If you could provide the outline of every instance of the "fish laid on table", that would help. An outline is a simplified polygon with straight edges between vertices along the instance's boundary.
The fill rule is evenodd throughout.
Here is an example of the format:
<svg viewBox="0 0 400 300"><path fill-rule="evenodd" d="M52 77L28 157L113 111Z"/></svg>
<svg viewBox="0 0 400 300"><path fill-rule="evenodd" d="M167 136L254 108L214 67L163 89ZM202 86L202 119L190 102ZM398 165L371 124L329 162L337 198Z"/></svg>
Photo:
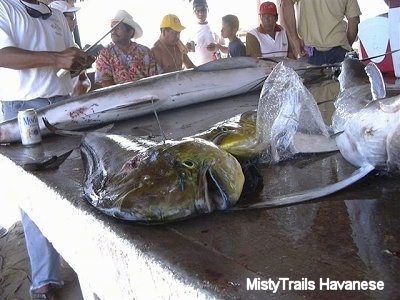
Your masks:
<svg viewBox="0 0 400 300"><path fill-rule="evenodd" d="M147 223L164 223L188 218L218 210L225 210L235 205L239 198L243 189L244 178L241 166L235 158L212 143L201 139L189 138L177 141L169 141L159 143L139 138L98 132L84 133L80 147L82 159L85 167L84 196L94 207L108 215L125 220Z"/></svg>
<svg viewBox="0 0 400 300"><path fill-rule="evenodd" d="M356 166L362 166L369 165L376 169L390 172L391 173L399 173L400 169L400 96L390 97L386 97L386 91L382 75L374 63L370 63L365 67L359 60L344 60L341 74L339 77L341 91L335 103L336 110L332 118L332 128L337 135L336 140L339 149L344 158L352 164Z"/></svg>
<svg viewBox="0 0 400 300"><path fill-rule="evenodd" d="M155 110L160 111L185 106L210 100L242 94L260 89L265 79L275 66L275 62L259 60L246 57L233 58L214 61L193 69L174 72L146 78L137 81L104 88L45 107L37 111L42 137L49 133L42 121L43 117L59 128L72 130L85 128L105 123L123 120L151 113ZM20 137L17 119L0 123L0 143L19 141Z"/></svg>
<svg viewBox="0 0 400 300"><path fill-rule="evenodd" d="M161 111L250 92L261 89L263 83L276 65L276 61L266 61L248 57L236 57L213 61L193 69L174 72L146 78L131 83L127 83L99 89L37 110L42 137L50 133L42 122L42 118L46 118L57 127L72 130L123 120L151 113L155 110ZM0 143L6 143L20 141L20 136L17 119L15 119L0 123ZM296 68L300 68L298 72L307 77L314 78L315 70L311 69L307 72L307 64L293 60L286 59L285 63Z"/></svg>
<svg viewBox="0 0 400 300"><path fill-rule="evenodd" d="M331 138L326 125L323 120L320 112L314 99L294 70L279 63L265 82L261 93L259 105L257 111L249 111L217 124L209 130L195 136L212 141L236 157L240 160L252 158L261 158L260 162L273 164L283 160L289 159L296 154L329 152L338 150L335 140ZM338 191L352 184L367 175L371 170L371 166L362 166L345 178L326 186L296 193L281 196L250 204L239 204L230 210L243 210L294 204L322 197Z"/></svg>

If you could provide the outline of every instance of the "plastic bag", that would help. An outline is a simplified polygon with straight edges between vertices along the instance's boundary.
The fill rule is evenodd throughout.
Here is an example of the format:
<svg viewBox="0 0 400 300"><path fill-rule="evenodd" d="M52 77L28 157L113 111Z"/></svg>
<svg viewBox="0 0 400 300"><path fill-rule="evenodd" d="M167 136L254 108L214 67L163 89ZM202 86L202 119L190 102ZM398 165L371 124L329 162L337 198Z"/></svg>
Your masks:
<svg viewBox="0 0 400 300"><path fill-rule="evenodd" d="M303 84L301 79L293 69L285 66L284 62L280 62L274 69L265 82L261 91L258 109L256 135L259 146L265 149L270 149L263 156L262 160L266 160L273 163L286 159L299 152L299 150L295 143L295 136L299 134L310 137L317 136L329 137L327 127L324 122L316 102L311 94Z"/></svg>

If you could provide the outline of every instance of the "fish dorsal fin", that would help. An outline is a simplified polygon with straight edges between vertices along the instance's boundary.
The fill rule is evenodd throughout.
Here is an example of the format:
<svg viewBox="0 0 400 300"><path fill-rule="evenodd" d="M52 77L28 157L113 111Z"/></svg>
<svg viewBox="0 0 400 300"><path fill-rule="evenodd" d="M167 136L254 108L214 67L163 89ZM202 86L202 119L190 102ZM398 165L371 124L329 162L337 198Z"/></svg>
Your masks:
<svg viewBox="0 0 400 300"><path fill-rule="evenodd" d="M380 70L378 68L375 63L371 62L365 67L365 70L369 78L369 79L371 86L371 90L372 98L373 100L377 100L382 99L386 97L386 89L382 74Z"/></svg>
<svg viewBox="0 0 400 300"><path fill-rule="evenodd" d="M209 62L194 68L195 71L206 72L225 70L231 69L248 68L253 68L258 66L258 59L250 57L230 57Z"/></svg>

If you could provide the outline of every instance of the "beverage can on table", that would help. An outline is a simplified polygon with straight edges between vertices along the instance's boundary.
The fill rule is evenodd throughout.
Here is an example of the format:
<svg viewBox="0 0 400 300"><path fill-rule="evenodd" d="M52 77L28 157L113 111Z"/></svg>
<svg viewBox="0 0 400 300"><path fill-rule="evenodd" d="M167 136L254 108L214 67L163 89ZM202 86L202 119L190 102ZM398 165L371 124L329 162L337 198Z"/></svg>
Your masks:
<svg viewBox="0 0 400 300"><path fill-rule="evenodd" d="M40 129L36 112L34 109L29 109L18 112L18 121L21 138L22 145L31 145L39 143L42 141Z"/></svg>

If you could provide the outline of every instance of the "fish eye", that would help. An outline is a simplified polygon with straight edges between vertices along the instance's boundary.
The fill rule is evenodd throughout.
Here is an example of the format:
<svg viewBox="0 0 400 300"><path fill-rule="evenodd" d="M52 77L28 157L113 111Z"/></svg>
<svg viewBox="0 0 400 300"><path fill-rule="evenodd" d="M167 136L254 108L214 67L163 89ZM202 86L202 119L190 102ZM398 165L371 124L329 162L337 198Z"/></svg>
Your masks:
<svg viewBox="0 0 400 300"><path fill-rule="evenodd" d="M223 126L219 128L221 129L220 130L225 133L229 131L229 129L227 127Z"/></svg>
<svg viewBox="0 0 400 300"><path fill-rule="evenodd" d="M194 168L195 167L195 163L191 160L187 159L183 161L182 160L182 165L190 169Z"/></svg>

